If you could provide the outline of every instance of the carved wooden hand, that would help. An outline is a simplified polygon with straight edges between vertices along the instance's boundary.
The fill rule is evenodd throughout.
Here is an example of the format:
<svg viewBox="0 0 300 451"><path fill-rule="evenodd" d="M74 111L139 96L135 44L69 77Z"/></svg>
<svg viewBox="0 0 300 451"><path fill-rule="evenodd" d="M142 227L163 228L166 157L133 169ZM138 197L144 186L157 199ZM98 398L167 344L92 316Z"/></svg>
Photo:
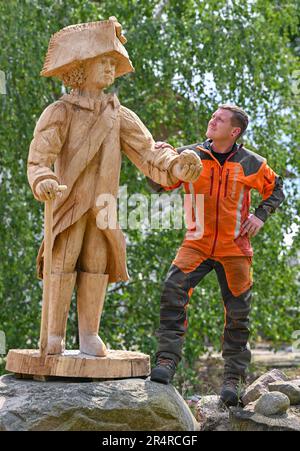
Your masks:
<svg viewBox="0 0 300 451"><path fill-rule="evenodd" d="M36 194L38 197L40 201L45 202L45 201L54 199L57 196L61 195L62 191L64 191L67 187L64 185L59 185L55 180L51 179L47 179L38 183L36 187Z"/></svg>
<svg viewBox="0 0 300 451"><path fill-rule="evenodd" d="M200 158L194 151L187 149L182 152L179 157L178 161L174 165L172 171L175 176L180 180L187 182L194 182L197 180L201 173L203 166Z"/></svg>

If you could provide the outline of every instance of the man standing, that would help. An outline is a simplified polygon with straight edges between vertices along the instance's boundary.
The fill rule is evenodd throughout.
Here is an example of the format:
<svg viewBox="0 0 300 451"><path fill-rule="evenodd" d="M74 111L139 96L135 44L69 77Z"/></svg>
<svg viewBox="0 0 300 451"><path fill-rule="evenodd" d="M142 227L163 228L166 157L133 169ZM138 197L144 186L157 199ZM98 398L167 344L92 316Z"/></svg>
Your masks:
<svg viewBox="0 0 300 451"><path fill-rule="evenodd" d="M187 307L193 290L210 271L215 270L221 290L225 311L225 325L222 340L222 355L225 361L224 380L221 392L221 401L227 405L237 405L239 384L245 380L246 370L252 356L247 344L249 335L249 318L252 282L251 269L253 252L249 238L257 234L270 214L274 212L284 199L282 179L268 166L265 158L236 143L248 127L248 116L240 107L225 104L220 106L209 121L206 135L208 139L204 143L191 145L177 149L179 154L187 148L195 151L201 158L203 165L203 171L195 183L184 183L185 191L193 196L200 194L204 196L204 228L202 236L191 239L191 234L196 228L189 230L169 270L164 286L161 299L160 326L157 332L158 341L157 362L151 373L151 380L167 384L172 380L181 357L184 336L187 329ZM264 198L253 214L249 214L251 188L258 191ZM171 188L180 187L180 181ZM193 218L197 217L196 210Z"/></svg>

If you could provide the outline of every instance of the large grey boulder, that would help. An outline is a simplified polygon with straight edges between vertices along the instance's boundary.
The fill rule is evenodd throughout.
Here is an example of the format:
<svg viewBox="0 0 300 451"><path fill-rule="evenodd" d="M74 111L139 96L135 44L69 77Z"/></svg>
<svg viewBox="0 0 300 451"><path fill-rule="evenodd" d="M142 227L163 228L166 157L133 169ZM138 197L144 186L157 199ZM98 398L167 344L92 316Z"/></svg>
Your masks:
<svg viewBox="0 0 300 451"><path fill-rule="evenodd" d="M89 431L193 431L198 430L198 425L185 401L173 386L160 384L147 380L137 378L96 382L76 382L64 381L38 382L30 380L18 380L12 375L5 375L0 378L0 431Z"/></svg>

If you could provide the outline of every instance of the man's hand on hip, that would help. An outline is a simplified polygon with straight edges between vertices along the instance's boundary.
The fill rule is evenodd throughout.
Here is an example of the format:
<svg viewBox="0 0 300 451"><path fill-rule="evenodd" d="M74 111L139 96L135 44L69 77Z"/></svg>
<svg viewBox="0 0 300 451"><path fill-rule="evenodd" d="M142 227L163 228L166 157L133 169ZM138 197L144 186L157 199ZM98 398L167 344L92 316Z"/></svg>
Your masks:
<svg viewBox="0 0 300 451"><path fill-rule="evenodd" d="M250 214L246 220L241 226L241 231L240 235L243 236L247 233L248 233L249 237L255 236L263 226L264 224L265 223L253 214Z"/></svg>
<svg viewBox="0 0 300 451"><path fill-rule="evenodd" d="M180 154L178 159L174 165L172 169L173 175L182 181L187 182L194 182L197 180L201 173L203 166L200 158L194 151L187 149Z"/></svg>

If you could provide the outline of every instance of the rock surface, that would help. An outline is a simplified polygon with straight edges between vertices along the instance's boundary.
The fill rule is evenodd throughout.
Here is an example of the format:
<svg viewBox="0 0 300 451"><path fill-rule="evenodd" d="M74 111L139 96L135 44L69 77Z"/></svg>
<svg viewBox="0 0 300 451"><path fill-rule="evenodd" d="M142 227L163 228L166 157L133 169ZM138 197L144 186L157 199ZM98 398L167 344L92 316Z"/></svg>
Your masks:
<svg viewBox="0 0 300 451"><path fill-rule="evenodd" d="M274 392L265 394L260 397L255 406L254 411L259 414L267 416L277 415L281 415L285 414L287 410L290 406L290 402L288 397L284 394L280 392Z"/></svg>
<svg viewBox="0 0 300 451"><path fill-rule="evenodd" d="M245 391L243 395L242 400L243 404L246 405L257 400L259 397L265 393L268 393L268 386L270 383L277 382L288 381L288 377L284 373L277 369L273 369L263 375L251 384Z"/></svg>
<svg viewBox="0 0 300 451"><path fill-rule="evenodd" d="M245 408L237 407L222 411L218 407L218 396L205 396L198 402L196 418L200 423L200 431L300 431L300 406L293 406L289 408L286 414L274 416L270 417L254 412L255 406L259 401L248 404Z"/></svg>
<svg viewBox="0 0 300 451"><path fill-rule="evenodd" d="M219 401L219 396L211 395L213 396L206 396L201 398L197 405L196 412L196 418L200 425L200 431L231 431L231 426L229 420L229 413L227 409L220 409L218 405Z"/></svg>
<svg viewBox="0 0 300 451"><path fill-rule="evenodd" d="M250 412L245 409L239 408L230 408L230 423L233 431L295 431L300 432L300 408L296 411L289 409L288 413L281 416L272 417L268 417L254 412Z"/></svg>
<svg viewBox="0 0 300 451"><path fill-rule="evenodd" d="M282 393L269 392L267 381L276 378L287 379L284 374L276 370L265 374L258 382L258 384L254 384L255 389L264 391L264 395L258 395L258 398L253 401L248 403L244 408L240 407L225 409L219 407L219 396L207 396L203 397L198 401L195 414L197 421L199 422L201 431L300 431L300 404L290 406L289 398ZM284 381L270 383L271 385L280 386L293 385L296 389L300 388L300 379L286 382ZM262 404L264 404L264 409L260 411Z"/></svg>
<svg viewBox="0 0 300 451"><path fill-rule="evenodd" d="M280 392L288 396L291 405L295 405L300 404L300 387L294 383L290 382L276 382L268 385L269 391L272 392Z"/></svg>
<svg viewBox="0 0 300 451"><path fill-rule="evenodd" d="M200 429L185 401L173 386L169 386L138 378L114 380L97 382L76 382L64 381L38 382L30 380L18 380L12 375L5 375L0 378L0 431L62 431L136 431L140 430L151 431L194 431Z"/></svg>

